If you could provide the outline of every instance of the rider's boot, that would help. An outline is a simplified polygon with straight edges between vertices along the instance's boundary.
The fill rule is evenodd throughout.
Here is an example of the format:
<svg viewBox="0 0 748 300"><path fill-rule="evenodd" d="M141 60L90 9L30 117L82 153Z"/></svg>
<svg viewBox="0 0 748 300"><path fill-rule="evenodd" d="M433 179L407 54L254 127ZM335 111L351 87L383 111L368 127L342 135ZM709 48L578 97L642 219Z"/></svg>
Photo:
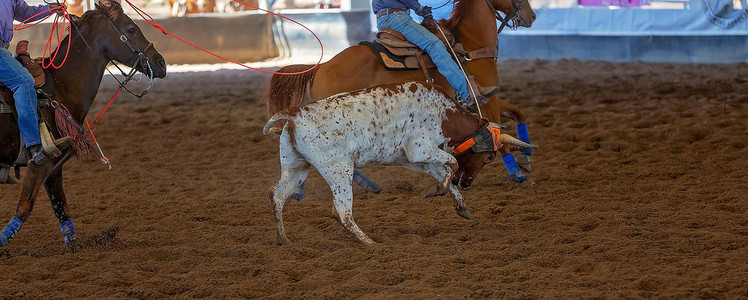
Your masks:
<svg viewBox="0 0 748 300"><path fill-rule="evenodd" d="M499 87L497 86L488 86L484 87L478 84L473 75L469 76L469 83L474 90L475 91L479 94L486 98L489 98L494 95L499 91Z"/></svg>
<svg viewBox="0 0 748 300"><path fill-rule="evenodd" d="M54 154L45 152L41 144L29 146L29 150L31 154L31 161L38 165L42 165L48 161L48 156L52 156ZM54 145L60 150L66 149L71 146L72 141L72 137L66 136L61 138L54 141Z"/></svg>
<svg viewBox="0 0 748 300"><path fill-rule="evenodd" d="M496 94L499 90L499 86L490 86L484 87L479 85L473 76L469 76L469 83L473 91L477 94L476 98L470 97L463 102L470 111L476 111L477 109L476 105L481 106L487 103L490 97Z"/></svg>

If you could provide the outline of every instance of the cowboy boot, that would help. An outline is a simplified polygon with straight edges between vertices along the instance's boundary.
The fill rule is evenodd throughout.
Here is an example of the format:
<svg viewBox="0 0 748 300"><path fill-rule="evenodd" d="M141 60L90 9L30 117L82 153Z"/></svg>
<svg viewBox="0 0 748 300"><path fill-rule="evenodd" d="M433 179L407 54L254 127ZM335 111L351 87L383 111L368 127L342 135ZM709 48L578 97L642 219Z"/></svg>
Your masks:
<svg viewBox="0 0 748 300"><path fill-rule="evenodd" d="M499 91L499 87L497 86L490 86L484 87L479 85L475 79L474 76L470 75L469 78L469 82L474 91L486 98L489 98L494 95Z"/></svg>
<svg viewBox="0 0 748 300"><path fill-rule="evenodd" d="M39 145L34 145L29 147L29 152L31 153L31 157L30 162L34 162L37 165L42 165L48 161L48 153L45 153L45 151L41 144L37 144ZM66 149L70 147L72 143L72 137L66 136L56 140L53 142L56 148L62 150Z"/></svg>
<svg viewBox="0 0 748 300"><path fill-rule="evenodd" d="M476 94L476 99L472 96L465 100L464 105L468 110L473 112L477 111L477 107L488 103L490 97L496 94L499 90L499 86L492 86L484 87L479 85L471 74L468 81L473 90Z"/></svg>

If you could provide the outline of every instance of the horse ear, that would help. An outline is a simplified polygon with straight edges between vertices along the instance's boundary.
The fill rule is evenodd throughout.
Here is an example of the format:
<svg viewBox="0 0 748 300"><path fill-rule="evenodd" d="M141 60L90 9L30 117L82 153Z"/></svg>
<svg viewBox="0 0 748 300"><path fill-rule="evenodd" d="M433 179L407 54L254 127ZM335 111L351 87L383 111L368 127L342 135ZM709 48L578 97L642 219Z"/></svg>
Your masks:
<svg viewBox="0 0 748 300"><path fill-rule="evenodd" d="M96 8L102 13L106 14L108 16L113 19L115 19L117 15L117 12L123 12L123 9L119 2L112 0L99 0L97 4L96 3Z"/></svg>

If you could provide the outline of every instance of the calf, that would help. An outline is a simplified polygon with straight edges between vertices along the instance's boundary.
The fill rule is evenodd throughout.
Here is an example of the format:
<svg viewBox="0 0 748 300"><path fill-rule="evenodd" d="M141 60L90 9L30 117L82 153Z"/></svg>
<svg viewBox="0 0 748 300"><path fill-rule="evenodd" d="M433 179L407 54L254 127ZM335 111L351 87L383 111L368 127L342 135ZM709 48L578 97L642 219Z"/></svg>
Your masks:
<svg viewBox="0 0 748 300"><path fill-rule="evenodd" d="M375 242L364 234L352 218L352 188L351 183L354 169L378 165L401 166L414 170L429 173L439 181L437 188L427 196L445 195L449 190L454 197L457 214L470 219L470 212L452 179L458 169L458 159L463 170L456 181L467 188L483 166L493 160L502 141L524 147L531 146L499 132L499 129L478 118L464 109L438 86L423 83L409 82L382 85L354 92L337 94L326 99L300 107L292 107L273 116L264 128L264 134L268 133L273 124L281 120L287 120L280 137L281 179L269 191L276 223L279 243L289 243L282 221L282 210L286 199L295 194L300 194L311 164L316 168L331 188L334 199L334 206L339 215L341 223L363 243L370 244Z"/></svg>

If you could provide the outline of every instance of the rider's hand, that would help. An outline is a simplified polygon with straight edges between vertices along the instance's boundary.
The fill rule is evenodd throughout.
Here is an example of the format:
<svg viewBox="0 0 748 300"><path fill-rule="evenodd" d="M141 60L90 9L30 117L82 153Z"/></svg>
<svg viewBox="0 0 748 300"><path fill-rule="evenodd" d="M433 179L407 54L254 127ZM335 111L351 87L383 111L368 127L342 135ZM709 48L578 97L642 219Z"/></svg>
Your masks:
<svg viewBox="0 0 748 300"><path fill-rule="evenodd" d="M422 9L416 14L422 17L426 20L433 19L432 10L433 9L429 6L423 6Z"/></svg>
<svg viewBox="0 0 748 300"><path fill-rule="evenodd" d="M51 3L49 4L48 4L50 9L54 9L62 7L65 8L67 7L58 3ZM60 16L64 16L64 10L60 9L58 10L56 10L56 14Z"/></svg>

